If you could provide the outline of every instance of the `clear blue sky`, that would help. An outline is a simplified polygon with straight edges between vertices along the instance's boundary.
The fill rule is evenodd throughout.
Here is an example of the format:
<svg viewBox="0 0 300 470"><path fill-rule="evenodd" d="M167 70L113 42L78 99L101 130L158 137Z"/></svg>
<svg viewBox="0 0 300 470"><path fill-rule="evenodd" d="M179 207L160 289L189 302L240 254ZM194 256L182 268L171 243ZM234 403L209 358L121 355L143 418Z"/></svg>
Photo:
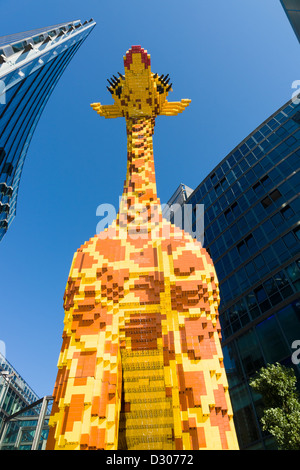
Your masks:
<svg viewBox="0 0 300 470"><path fill-rule="evenodd" d="M181 181L193 188L243 139L271 114L292 97L292 81L300 79L299 65L300 53L298 42L278 0L185 0L153 0L149 1L133 0L102 1L98 0L32 0L22 1L0 0L0 36L77 19L84 21L92 17L98 22L96 27L72 60L53 93L39 123L30 146L21 181L16 218L0 245L0 340L5 341L7 358L39 396L52 393L57 371L56 366L60 350L63 327L63 295L73 255L77 248L95 234L99 220L96 216L97 205L104 203L117 204L122 191L126 168L126 143L125 122L121 119L105 120L92 111L89 104L97 100L106 105L113 102L106 88L106 79L123 69L123 56L132 45L141 45L151 54L152 72L169 73L174 86L170 101L189 97L193 102L181 116L156 118L154 149L158 191L162 203L166 203Z"/></svg>

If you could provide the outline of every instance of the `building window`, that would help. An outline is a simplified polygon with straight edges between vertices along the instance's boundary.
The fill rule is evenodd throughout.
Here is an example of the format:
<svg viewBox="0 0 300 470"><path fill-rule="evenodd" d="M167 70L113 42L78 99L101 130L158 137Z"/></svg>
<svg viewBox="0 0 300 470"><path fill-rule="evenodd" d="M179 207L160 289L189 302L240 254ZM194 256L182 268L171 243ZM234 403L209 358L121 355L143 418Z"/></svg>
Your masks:
<svg viewBox="0 0 300 470"><path fill-rule="evenodd" d="M285 271L280 271L274 275L274 279L279 290L283 289L284 288L289 284L284 272Z"/></svg>
<svg viewBox="0 0 300 470"><path fill-rule="evenodd" d="M2 172L8 175L9 177L11 174L13 169L13 165L10 163L5 163L4 167L3 168Z"/></svg>
<svg viewBox="0 0 300 470"><path fill-rule="evenodd" d="M270 193L270 196L273 201L274 202L278 200L282 195L278 189L276 189Z"/></svg>
<svg viewBox="0 0 300 470"><path fill-rule="evenodd" d="M34 44L39 44L37 43L43 42L44 38L44 36L43 35L40 35L33 37L33 40Z"/></svg>
<svg viewBox="0 0 300 470"><path fill-rule="evenodd" d="M222 192L222 188L219 183L215 186L215 191L217 196L219 196Z"/></svg>
<svg viewBox="0 0 300 470"><path fill-rule="evenodd" d="M233 215L230 208L228 209L224 212L224 214L229 225L233 220Z"/></svg>
<svg viewBox="0 0 300 470"><path fill-rule="evenodd" d="M265 266L265 262L261 254L260 254L253 259L255 260L253 260L257 269L258 270L262 270Z"/></svg>
<svg viewBox="0 0 300 470"><path fill-rule="evenodd" d="M238 251L241 256L245 255L247 251L246 245L245 244L243 240L242 242L238 243L237 246Z"/></svg>
<svg viewBox="0 0 300 470"><path fill-rule="evenodd" d="M254 238L255 238L256 242L258 245L267 243L266 242L266 239L264 235L263 230L262 231L261 227L257 227L252 233Z"/></svg>
<svg viewBox="0 0 300 470"><path fill-rule="evenodd" d="M211 180L214 186L217 182L217 178L215 174L215 173L211 175Z"/></svg>
<svg viewBox="0 0 300 470"><path fill-rule="evenodd" d="M257 193L258 197L260 195L263 193L263 188L261 184L259 183L261 182L258 182L254 184L252 188L256 195Z"/></svg>
<svg viewBox="0 0 300 470"><path fill-rule="evenodd" d="M283 236L283 240L285 244L290 251L291 252L298 251L298 247L299 243L295 236L294 235L293 231L290 232ZM295 247L295 251L294 249Z"/></svg>
<svg viewBox="0 0 300 470"><path fill-rule="evenodd" d="M0 166L2 162L6 154L6 153L3 147L0 147Z"/></svg>
<svg viewBox="0 0 300 470"><path fill-rule="evenodd" d="M237 341L237 345L239 350L241 361L247 375L250 375L254 373L261 367L264 365L264 361L262 355L260 351L259 345L253 330L251 330L240 337Z"/></svg>
<svg viewBox="0 0 300 470"><path fill-rule="evenodd" d="M265 175L260 181L262 185L267 186L265 185L269 184L270 181L268 175Z"/></svg>
<svg viewBox="0 0 300 470"><path fill-rule="evenodd" d="M266 362L270 362L272 363L281 360L290 354L289 349L286 344L277 322L275 316L272 316L261 323L257 325L256 329L260 342L262 348L265 356Z"/></svg>
<svg viewBox="0 0 300 470"><path fill-rule="evenodd" d="M296 112L292 118L296 123L300 124L300 111Z"/></svg>
<svg viewBox="0 0 300 470"><path fill-rule="evenodd" d="M295 332L300 330L300 313L299 304L295 303L291 304L278 312L276 315L279 321L281 327L289 344L291 344L295 339Z"/></svg>
<svg viewBox="0 0 300 470"><path fill-rule="evenodd" d="M231 387L241 382L243 378L243 375L238 355L234 343L232 343L223 348L224 358L224 364L227 371L231 371L228 374L228 380Z"/></svg>
<svg viewBox="0 0 300 470"><path fill-rule="evenodd" d="M280 211L285 220L289 220L294 214L294 212L290 206L288 205L286 206L285 207L285 208Z"/></svg>
<svg viewBox="0 0 300 470"><path fill-rule="evenodd" d="M261 202L262 206L266 209L267 208L271 205L272 205L273 202L269 196L265 197Z"/></svg>
<svg viewBox="0 0 300 470"><path fill-rule="evenodd" d="M260 303L266 300L267 296L265 291L263 287L261 286L254 290L255 295L258 303Z"/></svg>
<svg viewBox="0 0 300 470"><path fill-rule="evenodd" d="M280 198L282 196L279 190L277 189L276 189L273 191L261 201L262 206L266 209L267 208Z"/></svg>
<svg viewBox="0 0 300 470"><path fill-rule="evenodd" d="M286 270L290 280L293 284L296 291L298 291L300 287L300 263L294 262L286 268ZM299 263L299 267L298 265Z"/></svg>
<svg viewBox="0 0 300 470"><path fill-rule="evenodd" d="M12 45L12 46L14 53L18 52L23 50L26 44L26 41L21 41L23 42L16 43Z"/></svg>
<svg viewBox="0 0 300 470"><path fill-rule="evenodd" d="M296 237L300 240L300 227L298 227L292 231L294 232L294 233Z"/></svg>
<svg viewBox="0 0 300 470"><path fill-rule="evenodd" d="M231 207L231 209L235 217L238 217L241 213L241 211L237 202L234 202Z"/></svg>
<svg viewBox="0 0 300 470"><path fill-rule="evenodd" d="M285 142L287 145L291 146L297 141L295 137L294 136L290 136Z"/></svg>
<svg viewBox="0 0 300 470"><path fill-rule="evenodd" d="M283 223L283 219L280 213L281 212L278 212L272 216L271 219L272 222L275 228L281 230L281 224Z"/></svg>

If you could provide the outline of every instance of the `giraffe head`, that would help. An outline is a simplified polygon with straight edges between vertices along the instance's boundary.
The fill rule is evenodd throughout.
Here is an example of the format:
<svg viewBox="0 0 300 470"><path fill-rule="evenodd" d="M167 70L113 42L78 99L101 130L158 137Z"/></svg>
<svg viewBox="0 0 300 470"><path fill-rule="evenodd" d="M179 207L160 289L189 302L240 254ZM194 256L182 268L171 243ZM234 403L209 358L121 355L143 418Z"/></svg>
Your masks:
<svg viewBox="0 0 300 470"><path fill-rule="evenodd" d="M98 103L91 104L93 109L106 118L123 117L127 120L139 118L154 118L159 115L176 115L184 110L191 101L187 99L183 99L179 102L168 102L167 99L168 94L172 89L169 83L170 79L168 75L163 75L159 76L151 72L150 59L150 55L140 46L133 46L124 57L124 64L125 74L118 73L118 77L114 76L108 81L110 86L107 87L114 100L114 104L110 105L102 105Z"/></svg>

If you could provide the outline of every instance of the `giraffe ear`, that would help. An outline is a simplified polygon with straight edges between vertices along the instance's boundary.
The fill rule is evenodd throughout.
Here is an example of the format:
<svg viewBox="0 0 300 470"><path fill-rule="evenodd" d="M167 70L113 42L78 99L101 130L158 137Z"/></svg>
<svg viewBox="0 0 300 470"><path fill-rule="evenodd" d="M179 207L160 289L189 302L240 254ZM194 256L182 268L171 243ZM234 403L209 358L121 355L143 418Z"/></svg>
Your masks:
<svg viewBox="0 0 300 470"><path fill-rule="evenodd" d="M191 100L189 99L183 99L179 102L169 102L166 100L163 105L159 114L159 115L163 115L174 116L184 111L185 108L190 105Z"/></svg>
<svg viewBox="0 0 300 470"><path fill-rule="evenodd" d="M123 116L122 112L116 104L108 105L101 105L101 103L92 103L91 106L100 116L104 116L106 118L112 118L123 117Z"/></svg>

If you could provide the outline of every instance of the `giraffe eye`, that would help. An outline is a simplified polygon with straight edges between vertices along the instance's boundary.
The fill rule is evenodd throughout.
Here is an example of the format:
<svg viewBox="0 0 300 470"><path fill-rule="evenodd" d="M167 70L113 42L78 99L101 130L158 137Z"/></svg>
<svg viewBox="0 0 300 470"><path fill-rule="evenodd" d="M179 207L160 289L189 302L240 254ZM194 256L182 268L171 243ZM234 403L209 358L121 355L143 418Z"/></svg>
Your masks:
<svg viewBox="0 0 300 470"><path fill-rule="evenodd" d="M116 95L120 98L122 92L122 88L120 85L116 90Z"/></svg>
<svg viewBox="0 0 300 470"><path fill-rule="evenodd" d="M164 91L164 89L162 85L157 85L157 90L159 94L162 94Z"/></svg>

